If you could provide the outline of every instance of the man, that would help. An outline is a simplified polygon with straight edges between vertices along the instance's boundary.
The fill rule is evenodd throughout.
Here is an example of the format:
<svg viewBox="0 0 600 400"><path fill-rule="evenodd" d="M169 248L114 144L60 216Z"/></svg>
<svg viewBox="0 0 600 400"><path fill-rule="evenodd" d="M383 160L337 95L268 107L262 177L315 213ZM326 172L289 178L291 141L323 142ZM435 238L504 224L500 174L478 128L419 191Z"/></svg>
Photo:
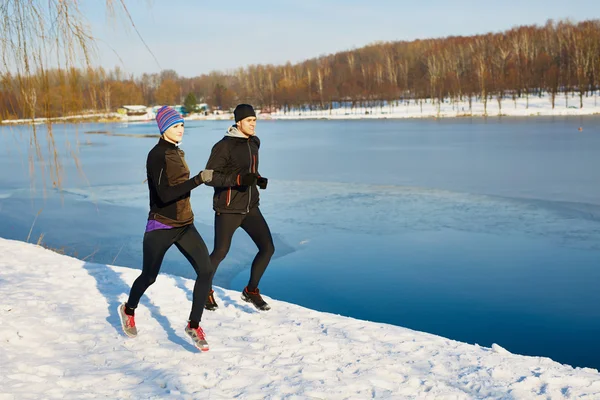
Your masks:
<svg viewBox="0 0 600 400"><path fill-rule="evenodd" d="M212 181L205 184L214 187L213 208L215 212L215 232L214 247L209 259L215 271L228 253L234 233L240 227L246 232L258 247L258 251L252 263L249 282L242 292L242 299L253 304L259 310L266 311L271 308L261 297L258 286L274 252L274 245L270 230L259 208L259 193L257 188L266 189L268 180L258 173L260 140L255 135L256 115L252 105L240 104L234 109L235 124L229 128L224 138L214 145L206 169L213 171ZM218 307L214 297L212 286L204 308L215 311Z"/></svg>

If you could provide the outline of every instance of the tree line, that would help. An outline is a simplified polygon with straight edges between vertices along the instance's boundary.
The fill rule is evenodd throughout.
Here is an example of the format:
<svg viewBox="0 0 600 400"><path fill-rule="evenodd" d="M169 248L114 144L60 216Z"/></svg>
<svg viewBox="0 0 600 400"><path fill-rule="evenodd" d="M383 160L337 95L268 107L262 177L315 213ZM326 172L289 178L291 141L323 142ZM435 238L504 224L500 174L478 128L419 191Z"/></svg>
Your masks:
<svg viewBox="0 0 600 400"><path fill-rule="evenodd" d="M109 71L102 68L70 68L42 70L28 76L0 71L0 119L63 116L86 112L110 112L124 104L183 104L185 97L194 98L226 111L239 102L248 102L265 111L293 109L327 110L340 103L355 106L429 100L440 104L445 101L481 100L486 108L489 101L497 101L501 110L503 101L548 94L553 108L562 100L565 106L583 107L583 99L600 89L600 20L590 20L577 23L566 21L549 21L543 26L520 26L503 32L461 37L375 43L362 48L313 58L296 64L272 65L251 65L232 71L217 71L190 78L182 77L172 70L138 76L126 75L119 66ZM574 94L577 101L569 100Z"/></svg>

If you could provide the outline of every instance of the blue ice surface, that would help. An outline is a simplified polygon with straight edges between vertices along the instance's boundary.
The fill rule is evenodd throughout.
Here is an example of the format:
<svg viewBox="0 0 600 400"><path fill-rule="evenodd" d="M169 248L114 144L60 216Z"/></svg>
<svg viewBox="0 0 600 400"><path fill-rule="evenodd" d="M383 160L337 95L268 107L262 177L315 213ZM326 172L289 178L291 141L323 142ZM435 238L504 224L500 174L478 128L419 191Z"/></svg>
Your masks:
<svg viewBox="0 0 600 400"><path fill-rule="evenodd" d="M554 118L534 118L355 121L259 121L257 131L262 142L260 173L269 178L269 188L262 193L261 208L272 229L277 251L259 287L265 295L311 308L368 320L394 324L484 346L497 343L515 353L545 356L573 365L600 368L599 322L600 234L600 117ZM55 125L52 130L63 164L61 192L41 183L53 180L52 168L36 169L32 183L30 169L29 127L1 127L0 198L1 236L14 239L35 241L43 234L43 243L91 261L141 268L141 240L148 210L144 158L157 139L155 123ZM187 123L182 149L192 172L203 169L212 145L221 138L230 121L197 121ZM214 284L241 290L248 280L250 263L257 249L242 230L236 233L230 253L217 272ZM192 202L199 231L212 250L213 235L212 188L200 187L193 192ZM167 254L162 272L194 278L193 270L175 249ZM48 163L45 126L37 126L44 163ZM76 155L85 175L80 172L71 155Z"/></svg>

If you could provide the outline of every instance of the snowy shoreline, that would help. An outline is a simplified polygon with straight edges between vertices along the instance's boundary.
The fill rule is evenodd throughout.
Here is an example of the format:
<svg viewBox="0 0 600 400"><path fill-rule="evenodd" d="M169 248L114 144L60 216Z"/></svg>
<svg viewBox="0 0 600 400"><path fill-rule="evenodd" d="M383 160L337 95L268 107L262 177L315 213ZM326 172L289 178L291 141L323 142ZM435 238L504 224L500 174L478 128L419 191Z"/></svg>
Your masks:
<svg viewBox="0 0 600 400"><path fill-rule="evenodd" d="M600 398L600 375L596 369L569 367L546 358L514 355L495 344L490 348L467 344L396 326L370 322L315 311L266 297L274 308L267 313L260 313L243 302L236 291L215 288L221 306L217 312L205 313L202 324L212 349L200 354L186 339L183 329L189 310L193 280L162 274L143 299L137 314L139 336L134 339L123 337L115 307L125 300L129 287L140 271L129 268L89 263L53 252L32 244L0 238L0 295L3 300L0 309L0 359L3 369L0 399L38 398L176 398L242 398L246 399L305 398L329 399L372 398L390 399L405 398L455 399L496 398L529 399Z"/></svg>
<svg viewBox="0 0 600 400"><path fill-rule="evenodd" d="M441 103L425 101L398 101L375 107L338 107L331 110L293 110L287 113L279 112L270 114L270 119L401 119L410 118L414 119L429 118L485 118L559 116L583 116L600 114L600 103L596 95L583 98L583 107L579 108L579 98L570 96L565 100L564 95L556 98L555 109L552 108L550 98L546 95L538 97L511 99L503 99L500 106L496 99L489 100L486 108L482 101L473 101L470 106L467 100L453 102L447 101Z"/></svg>
<svg viewBox="0 0 600 400"><path fill-rule="evenodd" d="M439 104L435 101L431 103L428 99L421 102L417 100L391 102L391 104L370 107L358 106L353 107L338 105L330 110L307 110L293 109L287 112L279 111L271 113L258 113L257 118L264 120L349 120L382 119L465 118L538 117L592 116L600 114L600 104L597 94L583 98L583 107L579 108L579 97L570 95L566 100L564 94L556 98L555 109L552 108L550 99L547 94L540 97L520 98L515 100L507 98L502 100L500 108L497 99L488 100L487 107L480 101L473 101L470 106L467 100L454 102L446 101ZM42 118L33 121L29 119L9 120L0 121L2 125L21 124L41 124L49 121L55 123L70 123L80 120L85 122L114 123L124 123L149 122L154 120L130 120L117 113L94 114L52 118L48 119ZM225 112L221 114L212 114L208 115L192 114L183 118L190 121L201 120L233 120L233 114Z"/></svg>

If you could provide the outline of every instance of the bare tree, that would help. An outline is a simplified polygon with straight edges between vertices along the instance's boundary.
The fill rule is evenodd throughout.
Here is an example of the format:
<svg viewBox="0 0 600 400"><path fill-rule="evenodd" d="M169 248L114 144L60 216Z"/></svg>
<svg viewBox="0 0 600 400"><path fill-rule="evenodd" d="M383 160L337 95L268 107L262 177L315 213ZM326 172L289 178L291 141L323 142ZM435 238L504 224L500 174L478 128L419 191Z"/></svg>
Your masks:
<svg viewBox="0 0 600 400"><path fill-rule="evenodd" d="M51 110L51 104L47 103L53 97L48 93L50 80L49 74L49 64L55 64L59 69L70 70L82 59L85 66L89 66L95 52L94 41L79 7L79 0L6 0L0 7L0 58L5 71L13 71L17 79L20 94L16 99L27 111L25 115L33 120L36 116L36 108L40 105L38 93L43 93L41 106L46 110ZM47 156L53 177L53 186L60 187L61 165L54 142L52 126L49 121L47 127L48 152ZM38 141L36 124L31 123L31 145L36 148L36 157L30 160L30 164L38 164L43 176L46 163ZM105 0L105 6L113 14L117 5L126 14L133 25L131 18L123 0ZM80 79L78 73L69 73L66 79ZM30 173L34 184L34 168ZM80 82L76 82L72 88L76 87Z"/></svg>
<svg viewBox="0 0 600 400"><path fill-rule="evenodd" d="M495 67L496 71L493 75L494 77L496 94L499 110L499 116L502 112L502 100L504 96L505 89L505 85L507 74L507 68L508 60L511 54L510 50L506 48L502 47L501 43L498 43L492 57L492 62Z"/></svg>
<svg viewBox="0 0 600 400"><path fill-rule="evenodd" d="M599 39L593 37L592 26L585 23L581 29L571 31L571 35L570 37L574 55L573 60L580 101L580 108L583 108L583 97L589 88L591 71L594 63L594 57L599 57L594 53L594 49L597 49L597 40Z"/></svg>
<svg viewBox="0 0 600 400"><path fill-rule="evenodd" d="M529 98L532 76L531 70L535 52L535 48L530 33L526 27L524 27L519 30L518 38L519 48L519 57L521 66L520 70L521 82L522 87L524 90L526 98L526 108L529 108Z"/></svg>
<svg viewBox="0 0 600 400"><path fill-rule="evenodd" d="M320 100L321 109L324 109L324 99L325 79L328 78L330 73L331 73L331 69L326 60L322 60L319 64L317 70L317 82Z"/></svg>
<svg viewBox="0 0 600 400"><path fill-rule="evenodd" d="M478 37L475 41L475 43L470 45L473 53L475 69L475 72L478 78L479 86L481 97L484 107L484 115L487 115L487 69L487 59L488 55L485 41L482 37Z"/></svg>
<svg viewBox="0 0 600 400"><path fill-rule="evenodd" d="M436 54L432 53L427 56L426 61L427 69L429 77L430 87L430 96L432 105L436 96L437 87L441 76L441 66L438 58ZM440 112L440 100L438 97L438 117Z"/></svg>

